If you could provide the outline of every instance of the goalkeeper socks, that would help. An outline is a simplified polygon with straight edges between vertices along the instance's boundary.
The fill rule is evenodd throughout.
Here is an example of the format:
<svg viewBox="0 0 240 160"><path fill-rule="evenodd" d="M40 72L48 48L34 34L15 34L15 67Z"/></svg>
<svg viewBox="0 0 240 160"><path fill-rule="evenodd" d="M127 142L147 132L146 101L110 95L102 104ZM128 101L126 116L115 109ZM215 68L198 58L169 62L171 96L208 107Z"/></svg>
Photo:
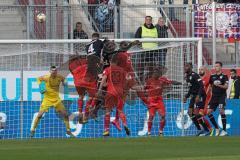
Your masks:
<svg viewBox="0 0 240 160"><path fill-rule="evenodd" d="M212 114L208 115L208 116L211 122L216 129L220 129L219 128L217 124L213 115Z"/></svg>
<svg viewBox="0 0 240 160"><path fill-rule="evenodd" d="M32 127L31 131L35 131L35 129L36 129L38 124L40 120L39 116L38 118L37 116L34 121L33 128Z"/></svg>
<svg viewBox="0 0 240 160"><path fill-rule="evenodd" d="M82 113L83 104L83 100L82 99L78 99L78 107L79 113Z"/></svg>
<svg viewBox="0 0 240 160"><path fill-rule="evenodd" d="M68 117L64 117L64 123L66 127L67 131L70 131L70 126Z"/></svg>
<svg viewBox="0 0 240 160"><path fill-rule="evenodd" d="M160 131L163 131L164 127L166 122L164 118L163 120L160 121Z"/></svg>
<svg viewBox="0 0 240 160"><path fill-rule="evenodd" d="M221 115L221 116L223 128L224 131L226 131L226 115L225 114Z"/></svg>
<svg viewBox="0 0 240 160"><path fill-rule="evenodd" d="M104 122L104 131L109 131L110 121L110 113L106 113L105 115Z"/></svg>
<svg viewBox="0 0 240 160"><path fill-rule="evenodd" d="M203 117L200 115L197 116L198 118L199 125L200 123L201 125L204 129L205 131L209 132L209 130L207 126L204 121Z"/></svg>
<svg viewBox="0 0 240 160"><path fill-rule="evenodd" d="M197 118L195 114L193 114L191 118L193 122L198 130L201 130L201 128L197 120Z"/></svg>

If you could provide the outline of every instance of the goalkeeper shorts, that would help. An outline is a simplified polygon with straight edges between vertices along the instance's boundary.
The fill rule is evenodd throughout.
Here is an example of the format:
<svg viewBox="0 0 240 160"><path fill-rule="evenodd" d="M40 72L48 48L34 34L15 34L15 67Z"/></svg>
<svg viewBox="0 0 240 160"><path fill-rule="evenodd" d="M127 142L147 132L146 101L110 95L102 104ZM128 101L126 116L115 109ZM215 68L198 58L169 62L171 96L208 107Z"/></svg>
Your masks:
<svg viewBox="0 0 240 160"><path fill-rule="evenodd" d="M52 107L56 109L56 111L60 111L65 110L65 108L61 100L59 100L55 103L50 102L46 100L43 100L41 106L40 107L40 111L48 112L49 108Z"/></svg>

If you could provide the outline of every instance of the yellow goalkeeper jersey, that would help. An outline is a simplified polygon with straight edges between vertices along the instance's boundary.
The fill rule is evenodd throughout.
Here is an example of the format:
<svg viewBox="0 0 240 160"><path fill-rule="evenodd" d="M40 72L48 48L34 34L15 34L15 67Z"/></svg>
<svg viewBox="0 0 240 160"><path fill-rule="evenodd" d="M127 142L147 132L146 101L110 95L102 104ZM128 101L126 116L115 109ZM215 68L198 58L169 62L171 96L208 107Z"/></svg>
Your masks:
<svg viewBox="0 0 240 160"><path fill-rule="evenodd" d="M44 81L45 83L45 88L46 86L45 90L43 102L44 100L46 106L47 105L53 105L58 102L61 101L59 94L59 90L61 82L65 81L64 80L64 77L58 74L55 78L54 76L54 78L49 75L41 76L43 77L38 78L38 83L41 83L39 82Z"/></svg>

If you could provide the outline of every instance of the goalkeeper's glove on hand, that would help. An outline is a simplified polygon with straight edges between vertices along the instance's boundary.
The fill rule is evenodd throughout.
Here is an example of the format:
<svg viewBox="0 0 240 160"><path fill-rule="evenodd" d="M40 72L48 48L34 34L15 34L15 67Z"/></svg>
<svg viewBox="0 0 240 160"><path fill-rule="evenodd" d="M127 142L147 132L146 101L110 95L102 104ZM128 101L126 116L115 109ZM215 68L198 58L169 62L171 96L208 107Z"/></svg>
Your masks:
<svg viewBox="0 0 240 160"><path fill-rule="evenodd" d="M40 93L43 94L46 92L46 87L45 82L41 82L39 85Z"/></svg>

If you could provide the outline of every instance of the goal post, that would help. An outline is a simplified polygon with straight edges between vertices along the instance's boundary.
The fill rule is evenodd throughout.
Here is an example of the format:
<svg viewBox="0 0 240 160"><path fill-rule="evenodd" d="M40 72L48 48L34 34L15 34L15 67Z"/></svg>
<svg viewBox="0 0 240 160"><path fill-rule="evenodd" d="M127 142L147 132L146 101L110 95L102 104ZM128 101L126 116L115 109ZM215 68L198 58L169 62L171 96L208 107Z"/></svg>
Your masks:
<svg viewBox="0 0 240 160"><path fill-rule="evenodd" d="M29 133L38 112L43 97L40 93L40 89L37 83L36 78L49 73L49 67L54 64L60 68L59 73L65 77L67 82L67 86L61 86L60 93L64 105L67 110L69 115L71 131L75 135L80 138L94 138L102 136L103 128L103 118L104 110L99 110L99 121L89 120L89 123L83 125L78 123L78 106L77 102L78 96L75 89L73 77L69 70L69 62L73 56L77 56L86 55L85 46L92 41L89 39L70 39L66 40L53 39L49 40L0 40L0 84L1 88L0 93L0 137L4 139L29 138ZM196 69L203 65L202 42L202 38L164 38L155 39L148 38L144 39L113 39L118 49L120 42L125 41L131 42L137 40L143 43L154 43L158 44L158 48L142 49L141 45L132 47L128 51L130 55L136 78L143 86L149 74L149 68L157 66L165 66L167 70L164 76L170 79L184 83L184 64L191 61ZM164 130L166 136L177 136L194 135L196 131L186 113L187 105L182 103L181 100L186 91L186 85L174 86L164 92L164 101L166 108L166 116L167 124ZM131 131L131 137L146 136L148 112L146 107L133 90L130 90L127 99L124 110L127 116L127 122ZM52 107L42 118L36 131L35 138L66 138L65 127L61 117ZM110 131L112 137L125 137L126 133L117 131L112 125ZM153 135L157 135L159 121L160 117L156 116L153 125ZM159 56L163 51L166 51L166 59L162 60ZM111 113L111 120L114 119L115 111ZM84 107L88 96L86 94L84 101Z"/></svg>

